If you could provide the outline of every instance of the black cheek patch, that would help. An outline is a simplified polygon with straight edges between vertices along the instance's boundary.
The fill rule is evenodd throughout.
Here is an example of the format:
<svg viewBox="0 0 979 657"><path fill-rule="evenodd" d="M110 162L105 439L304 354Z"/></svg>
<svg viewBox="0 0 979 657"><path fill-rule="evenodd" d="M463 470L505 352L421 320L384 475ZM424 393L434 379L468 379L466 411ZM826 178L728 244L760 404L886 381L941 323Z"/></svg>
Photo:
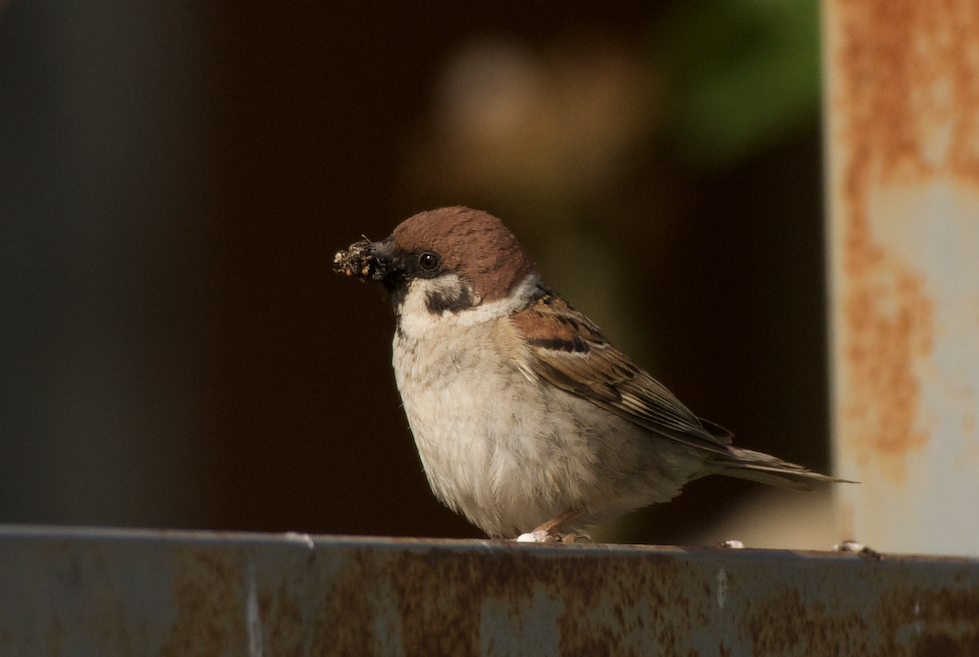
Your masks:
<svg viewBox="0 0 979 657"><path fill-rule="evenodd" d="M427 310L432 314L442 315L447 311L454 313L474 307L473 300L468 287L464 287L454 294L442 293L428 293L425 302Z"/></svg>

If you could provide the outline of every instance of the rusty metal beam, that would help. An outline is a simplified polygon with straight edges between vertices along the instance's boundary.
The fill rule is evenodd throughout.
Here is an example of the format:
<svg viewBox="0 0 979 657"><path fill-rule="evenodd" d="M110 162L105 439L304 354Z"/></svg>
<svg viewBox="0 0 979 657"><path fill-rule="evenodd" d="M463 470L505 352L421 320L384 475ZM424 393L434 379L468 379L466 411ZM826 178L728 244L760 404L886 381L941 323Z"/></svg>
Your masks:
<svg viewBox="0 0 979 657"><path fill-rule="evenodd" d="M486 541L413 540L352 537L14 527L0 527L0 655L466 655L847 655L874 656L979 654L979 561L960 558L870 557L855 554L597 545L545 546Z"/></svg>
<svg viewBox="0 0 979 657"><path fill-rule="evenodd" d="M905 552L979 555L979 292L979 7L974 0L826 0L823 5L828 194L834 420L836 473L863 484L841 488L841 533L882 549Z"/></svg>

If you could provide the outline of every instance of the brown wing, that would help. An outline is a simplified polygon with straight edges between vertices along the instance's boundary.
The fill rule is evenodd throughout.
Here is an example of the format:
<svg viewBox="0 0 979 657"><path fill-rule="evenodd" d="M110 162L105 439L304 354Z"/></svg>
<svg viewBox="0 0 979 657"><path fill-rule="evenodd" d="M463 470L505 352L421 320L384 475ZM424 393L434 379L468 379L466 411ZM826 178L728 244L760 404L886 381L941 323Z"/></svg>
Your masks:
<svg viewBox="0 0 979 657"><path fill-rule="evenodd" d="M660 435L709 451L729 455L731 432L698 418L665 387L636 365L624 354L611 346L598 327L558 296L548 293L527 307L511 316L511 322L525 337L532 352L530 367L535 374L559 388L588 400L636 424Z"/></svg>

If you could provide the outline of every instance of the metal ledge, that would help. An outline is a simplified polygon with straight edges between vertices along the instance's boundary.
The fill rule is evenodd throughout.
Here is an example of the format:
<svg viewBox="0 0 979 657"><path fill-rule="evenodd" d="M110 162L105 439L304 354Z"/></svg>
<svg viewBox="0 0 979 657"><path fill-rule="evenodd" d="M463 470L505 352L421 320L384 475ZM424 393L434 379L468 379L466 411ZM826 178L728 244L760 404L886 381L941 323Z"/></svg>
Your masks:
<svg viewBox="0 0 979 657"><path fill-rule="evenodd" d="M491 541L420 540L358 537L0 526L0 655L18 655L620 655L979 655L979 561L973 559L896 556L871 557L837 553L604 545L540 546Z"/></svg>

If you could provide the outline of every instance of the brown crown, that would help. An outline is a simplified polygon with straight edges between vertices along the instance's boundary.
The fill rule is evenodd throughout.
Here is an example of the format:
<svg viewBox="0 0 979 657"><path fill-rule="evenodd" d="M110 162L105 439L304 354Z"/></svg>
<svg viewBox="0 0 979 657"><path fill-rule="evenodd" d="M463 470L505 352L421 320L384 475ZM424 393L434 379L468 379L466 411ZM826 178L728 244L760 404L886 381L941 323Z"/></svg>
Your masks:
<svg viewBox="0 0 979 657"><path fill-rule="evenodd" d="M406 220L395 229L393 234L400 247L406 251L419 251L430 250L438 253L449 270L468 276L484 301L505 297L528 275L536 271L536 264L512 233L495 217L485 212L457 206L419 213Z"/></svg>

